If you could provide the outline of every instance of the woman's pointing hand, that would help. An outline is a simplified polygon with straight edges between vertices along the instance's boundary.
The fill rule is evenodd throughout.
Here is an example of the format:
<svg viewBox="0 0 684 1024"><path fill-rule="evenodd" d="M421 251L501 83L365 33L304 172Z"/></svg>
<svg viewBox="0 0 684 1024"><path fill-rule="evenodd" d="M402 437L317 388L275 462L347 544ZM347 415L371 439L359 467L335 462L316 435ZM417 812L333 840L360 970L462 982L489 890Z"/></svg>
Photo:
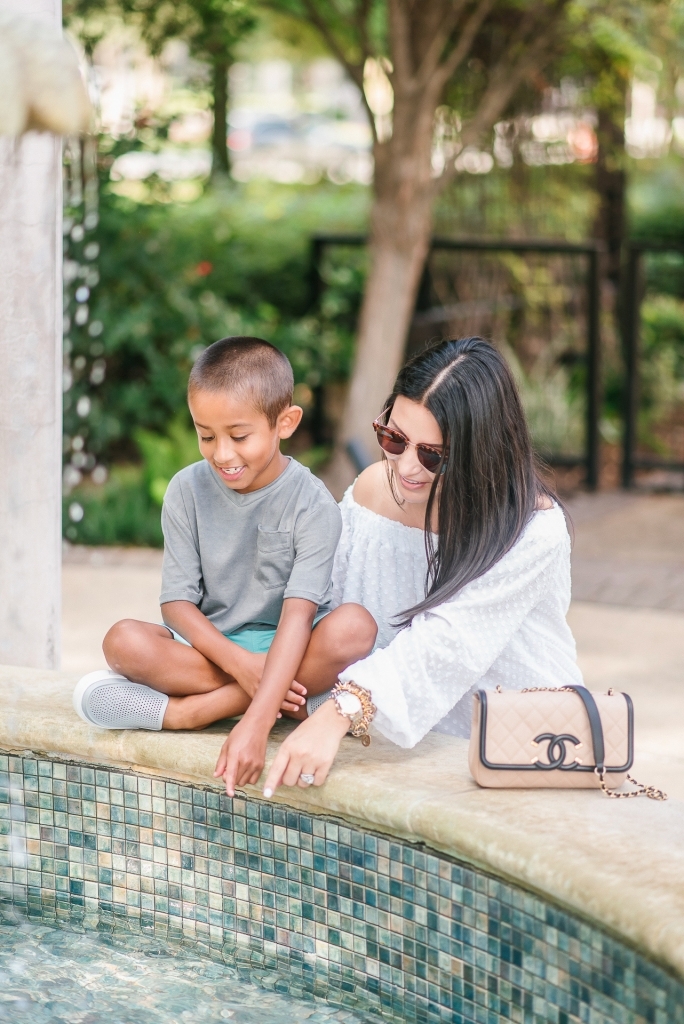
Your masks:
<svg viewBox="0 0 684 1024"><path fill-rule="evenodd" d="M348 730L349 721L338 713L334 700L328 700L294 730L281 745L268 774L263 791L265 797L269 799L280 785L308 787L309 783L302 781L301 775L310 775L314 777L313 785L320 786L325 782L340 745L341 740Z"/></svg>

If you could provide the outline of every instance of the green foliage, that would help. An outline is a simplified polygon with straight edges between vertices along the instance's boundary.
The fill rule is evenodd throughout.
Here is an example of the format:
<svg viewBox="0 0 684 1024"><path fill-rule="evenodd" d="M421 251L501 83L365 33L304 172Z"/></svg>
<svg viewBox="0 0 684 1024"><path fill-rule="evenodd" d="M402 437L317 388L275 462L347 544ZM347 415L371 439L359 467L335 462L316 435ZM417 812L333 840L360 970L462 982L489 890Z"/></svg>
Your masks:
<svg viewBox="0 0 684 1024"><path fill-rule="evenodd" d="M159 53L168 39L181 38L187 42L192 53L201 59L212 61L219 55L230 55L238 41L255 26L256 20L252 6L243 0L163 0L120 0L122 11L127 15L140 21L144 36L153 53Z"/></svg>
<svg viewBox="0 0 684 1024"><path fill-rule="evenodd" d="M556 237L578 242L591 236L591 226L595 216L596 198L593 188L594 166L580 164L534 167L517 160L512 170L496 167L487 175L461 174L438 201L435 212L435 233L443 236L456 235L495 237Z"/></svg>
<svg viewBox="0 0 684 1024"><path fill-rule="evenodd" d="M388 55L388 6L385 0L266 0L264 6L282 14L298 19L316 29L328 46L333 55L343 62L360 70L367 55Z"/></svg>
<svg viewBox="0 0 684 1024"><path fill-rule="evenodd" d="M157 0L63 0L63 17L66 25L79 36L90 52L105 33L109 22L121 19L136 27L153 54L159 54L168 40L181 37L187 43L192 53L201 60L212 61L219 55L229 57L238 41L256 26L256 16L252 5L244 0Z"/></svg>
<svg viewBox="0 0 684 1024"><path fill-rule="evenodd" d="M331 288L321 311L310 311L309 235L316 229L362 226L367 208L364 189L327 187L308 194L305 189L254 184L203 197L193 204L138 202L117 194L107 184L102 188L99 224L81 245L99 245L98 283L91 288L89 324L72 325L69 337L73 385L65 396L65 432L69 438L80 433L88 450L106 464L140 457L135 433L141 429L166 436L169 424L184 414L187 377L194 358L202 348L223 336L241 334L262 335L284 350L293 364L296 381L312 386L347 376L362 278L360 269L331 270ZM78 399L85 395L91 400L88 417L78 416Z"/></svg>
<svg viewBox="0 0 684 1024"><path fill-rule="evenodd" d="M642 433L650 434L650 429L669 416L684 397L684 302L669 295L656 295L645 300L641 309L642 325L641 402Z"/></svg>
<svg viewBox="0 0 684 1024"><path fill-rule="evenodd" d="M631 235L634 240L652 241L681 247L684 239L684 170L681 159L674 157L642 169L634 169L632 185L630 189Z"/></svg>
<svg viewBox="0 0 684 1024"><path fill-rule="evenodd" d="M648 449L665 457L672 457L672 451L668 439L668 422L681 416L681 408L684 401L684 254L681 250L684 235L684 173L680 159L671 158L657 165L644 168L635 173L630 195L631 203L631 234L634 239L663 246L672 245L681 251L648 252L644 260L646 295L641 307L641 339L639 439Z"/></svg>
<svg viewBox="0 0 684 1024"><path fill-rule="evenodd" d="M684 299L684 167L680 158L672 157L658 165L635 170L630 190L631 236L634 241L652 243L665 249L669 245L675 247L669 251L646 253L645 272L647 291L650 296L667 295ZM644 317L649 312L645 308Z"/></svg>
<svg viewBox="0 0 684 1024"><path fill-rule="evenodd" d="M662 294L647 298L642 307L642 343L644 355L647 362L658 348L671 348L675 354L675 367L680 378L684 380L684 301Z"/></svg>
<svg viewBox="0 0 684 1024"><path fill-rule="evenodd" d="M642 308L642 326L641 397L640 438L656 451L663 446L659 442L656 429L659 423L669 417L676 407L684 398L684 302L667 295L657 295L645 299Z"/></svg>
<svg viewBox="0 0 684 1024"><path fill-rule="evenodd" d="M542 372L526 373L512 348L505 346L505 354L518 386L535 449L544 458L557 453L574 454L582 450L584 438L584 397L568 369L561 365L540 368Z"/></svg>
<svg viewBox="0 0 684 1024"><path fill-rule="evenodd" d="M118 0L62 0L62 17L65 28L72 34L78 38L88 56L91 56L98 43L102 40L113 25L119 23L121 15L121 10Z"/></svg>
<svg viewBox="0 0 684 1024"><path fill-rule="evenodd" d="M135 431L135 440L142 454L144 470L143 479L150 497L157 505L161 506L169 483L173 476L183 468L201 459L196 430L188 425L188 415L184 414L173 420L168 427L165 436L142 429Z"/></svg>
<svg viewBox="0 0 684 1024"><path fill-rule="evenodd" d="M88 483L83 484L63 499L63 519L65 536L72 542L82 544L113 545L136 545L158 547L163 545L159 506L151 497L144 481L144 472L141 466L122 465L113 467L109 479L105 484L98 486ZM74 506L83 513L80 521L74 522L70 513Z"/></svg>
<svg viewBox="0 0 684 1024"><path fill-rule="evenodd" d="M296 457L297 461L315 473L318 469L326 463L330 457L332 452L332 447L321 445L309 449Z"/></svg>

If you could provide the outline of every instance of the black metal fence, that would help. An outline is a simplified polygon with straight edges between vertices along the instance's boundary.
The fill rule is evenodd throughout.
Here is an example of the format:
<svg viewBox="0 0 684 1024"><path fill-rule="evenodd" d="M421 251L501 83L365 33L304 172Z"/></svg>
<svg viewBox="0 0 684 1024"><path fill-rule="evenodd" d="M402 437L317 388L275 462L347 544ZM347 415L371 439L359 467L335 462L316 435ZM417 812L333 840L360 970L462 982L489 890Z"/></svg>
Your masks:
<svg viewBox="0 0 684 1024"><path fill-rule="evenodd" d="M549 240L502 240L454 239L434 237L431 244L431 254L440 251L476 253L510 253L578 256L585 258L584 287L586 291L585 310L586 338L584 351L581 357L585 365L584 387L585 393L585 424L583 453L576 455L553 451L544 453L545 461L557 467L584 467L584 481L587 487L594 488L599 484L599 421L602 401L600 363L601 353L599 319L600 288L599 265L600 244L593 241L578 244ZM368 237L360 234L317 234L311 240L310 287L312 309L318 307L324 286L322 265L325 249L334 246L365 246ZM421 299L429 289L429 260L419 294L418 307L422 306Z"/></svg>
<svg viewBox="0 0 684 1024"><path fill-rule="evenodd" d="M623 343L625 370L625 382L622 469L622 483L625 488L634 487L637 470L664 470L684 472L684 461L638 454L638 432L641 372L641 311L645 293L644 270L644 254L649 253L675 253L684 254L684 245L635 242L628 245L625 266L625 284L623 296Z"/></svg>

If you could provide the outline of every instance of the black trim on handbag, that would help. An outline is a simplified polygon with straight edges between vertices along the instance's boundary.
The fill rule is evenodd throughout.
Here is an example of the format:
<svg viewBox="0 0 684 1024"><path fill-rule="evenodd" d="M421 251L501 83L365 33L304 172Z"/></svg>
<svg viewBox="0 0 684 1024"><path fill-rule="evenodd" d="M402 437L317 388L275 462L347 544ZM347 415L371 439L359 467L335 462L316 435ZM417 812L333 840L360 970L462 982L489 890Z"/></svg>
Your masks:
<svg viewBox="0 0 684 1024"><path fill-rule="evenodd" d="M623 694L627 705L628 721L628 758L626 763L620 766L605 767L605 749L602 724L597 705L590 691L583 686L570 685L562 689L575 691L583 702L588 717L594 754L594 765L583 765L575 761L565 764L565 743L572 742L575 746L579 742L576 737L568 733L558 734L543 733L535 738L537 742L549 740L549 756L554 748L560 748L560 756L547 763L539 761L528 765L493 763L488 760L486 754L487 697L487 690L478 690L482 708L480 723L480 760L487 769L506 771L533 771L557 769L565 771L603 772L624 773L632 767L634 756L633 729L633 704L629 695Z"/></svg>
<svg viewBox="0 0 684 1024"><path fill-rule="evenodd" d="M560 688L531 688L520 691L518 695L540 693L560 693L572 691L579 697L586 713L593 754L593 764L584 762L576 754L571 761L568 757L568 744L572 744L575 752L583 746L581 740L571 732L544 731L535 736L532 728L529 743L535 748L546 742L546 761L535 755L530 762L504 763L490 760L487 756L488 722L488 694L486 690L477 691L473 722L480 728L471 737L471 771L480 785L491 786L515 787L516 781L506 783L498 773L524 772L517 785L535 786L530 773L544 773L546 781L538 783L544 787L572 784L566 775L566 783L552 782L549 773L559 771L563 773L592 773L596 776L597 784L608 797L620 799L644 795L656 800L668 799L665 793L655 787L642 785L627 774L634 761L634 709L630 696L622 693L626 715L626 732L623 736L626 741L626 762L619 765L606 765L606 748L601 713L593 695L585 686L569 685ZM524 715L514 706L519 703L516 691L508 691L505 697L507 705L514 702L506 713L503 708L498 709L498 730L505 723L509 714L515 710L519 712L519 721L526 722L531 709L526 706ZM611 785L618 788L625 779L638 787L634 791L619 793L606 785L606 773L622 775L623 779L614 780ZM604 705L605 697L617 697L611 689L607 695L600 695ZM501 687L497 687L497 699L504 699ZM541 710L542 723L549 712ZM478 761L482 768L495 775L482 774ZM558 723L558 712L549 717ZM583 728L585 742L589 738ZM523 782L526 775L529 781Z"/></svg>

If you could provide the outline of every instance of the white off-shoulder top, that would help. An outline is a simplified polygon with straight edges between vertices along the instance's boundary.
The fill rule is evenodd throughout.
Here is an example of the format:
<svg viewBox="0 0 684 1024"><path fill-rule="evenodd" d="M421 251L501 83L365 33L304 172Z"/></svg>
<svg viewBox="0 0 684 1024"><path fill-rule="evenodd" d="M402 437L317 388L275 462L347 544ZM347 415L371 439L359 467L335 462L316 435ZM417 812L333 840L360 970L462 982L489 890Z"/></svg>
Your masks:
<svg viewBox="0 0 684 1024"><path fill-rule="evenodd" d="M581 684L574 639L566 620L570 599L570 541L563 512L558 506L535 512L515 545L483 576L467 585L452 599L426 613L416 616L410 626L400 630L391 623L395 616L424 598L427 563L423 531L392 521L356 503L351 486L340 504L343 526L333 571L333 607L347 601L362 604L374 617L379 627L376 647L369 656L346 669L339 679L353 680L371 692L377 711L372 728L402 747L412 747L431 729L467 738L470 731L473 692L479 688L521 689L525 687Z"/></svg>

